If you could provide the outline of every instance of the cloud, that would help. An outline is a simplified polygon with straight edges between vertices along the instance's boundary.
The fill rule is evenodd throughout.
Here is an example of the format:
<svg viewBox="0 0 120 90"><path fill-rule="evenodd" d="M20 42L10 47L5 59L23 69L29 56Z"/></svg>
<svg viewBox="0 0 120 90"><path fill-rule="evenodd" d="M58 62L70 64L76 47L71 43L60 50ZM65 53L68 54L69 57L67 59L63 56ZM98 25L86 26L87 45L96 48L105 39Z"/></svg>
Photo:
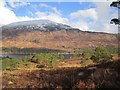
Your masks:
<svg viewBox="0 0 120 90"><path fill-rule="evenodd" d="M38 18L32 18L27 16L21 17L20 16L16 18L19 20L17 22L21 21L34 20Z"/></svg>
<svg viewBox="0 0 120 90"><path fill-rule="evenodd" d="M39 12L34 13L37 15L37 18L42 19L46 19L59 23L68 24L69 19L68 21L68 19L61 16L59 14L51 13Z"/></svg>
<svg viewBox="0 0 120 90"><path fill-rule="evenodd" d="M0 24L7 24L15 21L16 19L17 21L17 18L13 11L10 10L2 5L1 7L0 5L0 20L1 20ZM3 12L4 12L4 13L3 14Z"/></svg>
<svg viewBox="0 0 120 90"><path fill-rule="evenodd" d="M94 3L96 6L96 8L91 8L83 10L79 10L72 12L71 12L69 17L64 17L60 11L61 10L59 10L55 7L49 6L51 5L43 4L43 3L39 5L43 8L45 8L48 10L45 12L41 11L37 9L35 11L37 12L29 12L34 15L33 17L27 16L17 16L13 10L7 7L6 8L5 2L1 1L0 2L0 25L3 24L8 24L14 22L30 20L41 19L48 19L55 22L60 23L67 24L80 29L80 30L89 31L103 32L116 33L118 32L118 30L117 26L113 25L112 25L109 23L112 17L113 18L118 16L118 13L116 11L111 13L110 14L111 10L111 7L109 7L110 3L102 2L94 2ZM10 5L15 8L15 7L19 7L20 5L18 6ZM88 22L88 17L90 20L90 22ZM23 5L25 5L24 3Z"/></svg>
<svg viewBox="0 0 120 90"><path fill-rule="evenodd" d="M90 9L80 10L76 11L71 13L70 15L71 21L74 21L70 23L72 24L71 25L76 28L79 28L80 30L87 31L94 31L94 28L91 28L91 24L97 20L98 18L98 16L95 8L88 8Z"/></svg>
<svg viewBox="0 0 120 90"><path fill-rule="evenodd" d="M34 13L38 16L36 17L46 17L47 13L38 11L39 12Z"/></svg>
<svg viewBox="0 0 120 90"><path fill-rule="evenodd" d="M30 5L30 3L26 2L8 2L10 6L10 7L14 8L27 5Z"/></svg>
<svg viewBox="0 0 120 90"><path fill-rule="evenodd" d="M104 32L114 33L118 33L118 27L114 25L106 24L104 24L103 31Z"/></svg>
<svg viewBox="0 0 120 90"><path fill-rule="evenodd" d="M50 14L49 16L48 14L48 19L52 21L54 21L58 23L68 24L69 19L68 21L68 19L63 17L56 14Z"/></svg>
<svg viewBox="0 0 120 90"><path fill-rule="evenodd" d="M26 16L22 17L15 16L17 15L12 11L12 10L7 7L6 8L6 3L5 2L1 0L0 3L0 25L5 25L11 23L21 21L30 20L33 19Z"/></svg>
<svg viewBox="0 0 120 90"><path fill-rule="evenodd" d="M47 12L43 12L39 11L35 13L37 16L37 18L42 19L46 19L59 23L68 24L69 21L68 18L64 18L61 13L60 10L59 10L55 7L53 7L49 5L42 3L41 2L40 7L46 8L48 11Z"/></svg>
<svg viewBox="0 0 120 90"><path fill-rule="evenodd" d="M110 24L110 20L114 17L111 16L115 16L119 13L114 12L114 14L112 14L110 13L111 9L110 5L109 7L110 3L111 2L105 3L106 2L101 2L97 3L99 2L94 2L94 3L97 7L96 6L96 11L98 14L98 19L97 20L93 22L92 27L93 27L95 31L99 31L113 33L117 33L118 31L117 26L113 25Z"/></svg>
<svg viewBox="0 0 120 90"><path fill-rule="evenodd" d="M53 12L60 15L61 14L60 11L61 10L59 10L55 7L53 7L49 5L42 3L41 2L40 7L47 8L49 10L55 11Z"/></svg>
<svg viewBox="0 0 120 90"><path fill-rule="evenodd" d="M83 19L87 18L90 18L96 20L97 18L97 14L94 8L90 8L90 9L83 10L79 10L70 14L71 18L85 18Z"/></svg>
<svg viewBox="0 0 120 90"><path fill-rule="evenodd" d="M118 17L118 13L114 10L112 10L110 6L110 2L94 2L94 3L96 6L96 8L91 8L84 10L79 10L75 12L72 12L70 15L71 19L75 22L70 23L75 27L79 28L80 29L84 29L89 31L102 32L114 33L118 33L118 29L117 26L113 25L110 24L110 20L115 17ZM87 19L89 18L94 19L89 21Z"/></svg>
<svg viewBox="0 0 120 90"><path fill-rule="evenodd" d="M27 16L18 16L12 11L13 10L7 7L6 6L5 4L7 3L2 2L0 5L0 20L3 22L0 22L0 25L5 25L11 23L21 21L34 20L38 19L36 20L41 19L48 19L55 22L60 23L67 24L68 23L68 19L63 17L62 16L60 12L59 13L59 9L58 11L57 8L50 6L49 6L45 4L41 4L42 7L47 7L45 8L52 9L50 10L54 12L46 12L36 11L34 14L34 18ZM14 5L11 4L11 6L15 8L19 6L18 5L14 6ZM28 12L32 14L34 13L30 12ZM20 4L19 7L21 5L23 4ZM25 5L24 3L23 5Z"/></svg>
<svg viewBox="0 0 120 90"><path fill-rule="evenodd" d="M71 25L75 28L79 28L81 30L88 31L89 30L88 23L84 22L76 22Z"/></svg>
<svg viewBox="0 0 120 90"><path fill-rule="evenodd" d="M119 0L80 0L80 2L110 2L117 1Z"/></svg>
<svg viewBox="0 0 120 90"><path fill-rule="evenodd" d="M20 17L19 15L19 17L17 16L16 15L13 11L5 7L1 6L0 7L0 18L1 22L0 20L0 25L4 25L15 22L29 20L34 19L27 16ZM4 10L4 14L3 12Z"/></svg>
<svg viewBox="0 0 120 90"><path fill-rule="evenodd" d="M6 3L2 0L0 0L0 6L4 6L5 4Z"/></svg>

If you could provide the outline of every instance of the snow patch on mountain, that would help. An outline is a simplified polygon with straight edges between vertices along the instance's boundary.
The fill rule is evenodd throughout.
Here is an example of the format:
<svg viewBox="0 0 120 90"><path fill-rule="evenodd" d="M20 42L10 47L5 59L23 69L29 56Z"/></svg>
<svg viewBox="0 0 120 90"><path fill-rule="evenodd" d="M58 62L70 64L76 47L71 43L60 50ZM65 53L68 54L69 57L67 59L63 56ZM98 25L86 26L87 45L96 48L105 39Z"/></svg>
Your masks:
<svg viewBox="0 0 120 90"><path fill-rule="evenodd" d="M7 30L34 30L49 31L54 31L66 29L71 29L73 28L68 25L63 24L54 22L49 20L32 20L30 21L25 21L13 23L6 25L2 27L3 29L4 31L4 29Z"/></svg>

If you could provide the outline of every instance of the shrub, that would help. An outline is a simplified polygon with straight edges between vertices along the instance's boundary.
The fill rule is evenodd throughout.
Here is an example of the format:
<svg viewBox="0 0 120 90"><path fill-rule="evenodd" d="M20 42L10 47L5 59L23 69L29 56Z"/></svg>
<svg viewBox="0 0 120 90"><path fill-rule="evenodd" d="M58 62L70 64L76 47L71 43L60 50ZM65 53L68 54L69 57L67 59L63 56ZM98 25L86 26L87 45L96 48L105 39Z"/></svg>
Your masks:
<svg viewBox="0 0 120 90"><path fill-rule="evenodd" d="M48 67L52 67L57 66L58 62L59 59L63 59L65 57L63 55L57 54L38 54L34 55L30 61L36 63L44 62Z"/></svg>
<svg viewBox="0 0 120 90"><path fill-rule="evenodd" d="M90 59L92 55L91 53L86 51L87 52L83 52L82 55L84 60L90 60Z"/></svg>
<svg viewBox="0 0 120 90"><path fill-rule="evenodd" d="M30 61L34 63L39 63L38 59L34 57L34 59L33 57Z"/></svg>
<svg viewBox="0 0 120 90"><path fill-rule="evenodd" d="M88 62L89 59L90 61L92 54L92 53L88 51L84 51L82 54L83 59L82 57L82 63L84 64Z"/></svg>
<svg viewBox="0 0 120 90"><path fill-rule="evenodd" d="M12 67L7 67L6 70L11 71L18 70L14 67L15 68Z"/></svg>
<svg viewBox="0 0 120 90"><path fill-rule="evenodd" d="M113 58L112 57L111 55L105 47L97 47L95 50L95 51L91 58L94 62L105 62Z"/></svg>
<svg viewBox="0 0 120 90"><path fill-rule="evenodd" d="M23 62L28 62L32 59L34 55L29 55L31 56L26 56L23 58L22 59Z"/></svg>
<svg viewBox="0 0 120 90"><path fill-rule="evenodd" d="M36 68L44 68L46 66L44 65L36 65Z"/></svg>
<svg viewBox="0 0 120 90"><path fill-rule="evenodd" d="M45 62L46 63L48 67L53 67L53 61L49 59L45 60Z"/></svg>
<svg viewBox="0 0 120 90"><path fill-rule="evenodd" d="M5 70L15 70L17 66L18 67L20 63L20 60L16 58L3 58L2 61L2 69Z"/></svg>
<svg viewBox="0 0 120 90"><path fill-rule="evenodd" d="M73 54L73 57L77 58L75 57L80 57L82 55L80 54L75 54L77 53Z"/></svg>

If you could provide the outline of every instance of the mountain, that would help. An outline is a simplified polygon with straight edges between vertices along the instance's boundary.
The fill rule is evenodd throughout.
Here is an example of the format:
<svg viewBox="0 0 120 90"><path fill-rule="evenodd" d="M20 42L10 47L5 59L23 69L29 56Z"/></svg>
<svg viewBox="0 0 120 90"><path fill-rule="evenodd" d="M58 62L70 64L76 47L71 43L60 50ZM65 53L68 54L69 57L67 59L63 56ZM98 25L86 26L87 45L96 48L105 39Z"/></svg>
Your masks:
<svg viewBox="0 0 120 90"><path fill-rule="evenodd" d="M14 30L12 29L17 30L33 30L48 31L55 31L63 29L69 29L73 28L67 25L62 24L53 22L54 21L46 20L32 20L30 21L26 21L13 23L3 26L3 29L10 29Z"/></svg>
<svg viewBox="0 0 120 90"><path fill-rule="evenodd" d="M112 46L117 47L118 43L117 34L111 34L98 32L94 32L82 31L78 29L74 28L71 27L71 26L59 23L54 22L47 20L33 20L31 21L25 21L21 22L13 23L3 26L2 27L2 47L11 48L9 47L24 48L43 48L56 49L60 50L73 51L74 49L81 48L90 48L98 46Z"/></svg>

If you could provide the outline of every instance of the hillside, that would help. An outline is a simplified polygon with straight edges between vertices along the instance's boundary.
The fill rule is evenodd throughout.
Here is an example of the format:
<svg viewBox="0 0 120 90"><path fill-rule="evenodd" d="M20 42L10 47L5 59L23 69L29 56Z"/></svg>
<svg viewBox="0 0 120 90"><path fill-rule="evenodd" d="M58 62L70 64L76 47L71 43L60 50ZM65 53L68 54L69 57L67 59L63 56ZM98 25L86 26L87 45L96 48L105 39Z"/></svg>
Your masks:
<svg viewBox="0 0 120 90"><path fill-rule="evenodd" d="M78 48L92 48L98 46L113 46L117 47L118 43L117 36L116 34L111 34L98 32L94 32L82 31L78 29L74 28L71 27L67 25L61 24L46 20L39 20L37 21L29 21L14 23L7 25L2 27L2 47L7 48L15 47L18 48L38 48L36 49L42 48L55 49L60 50L71 51L69 52L73 51Z"/></svg>

